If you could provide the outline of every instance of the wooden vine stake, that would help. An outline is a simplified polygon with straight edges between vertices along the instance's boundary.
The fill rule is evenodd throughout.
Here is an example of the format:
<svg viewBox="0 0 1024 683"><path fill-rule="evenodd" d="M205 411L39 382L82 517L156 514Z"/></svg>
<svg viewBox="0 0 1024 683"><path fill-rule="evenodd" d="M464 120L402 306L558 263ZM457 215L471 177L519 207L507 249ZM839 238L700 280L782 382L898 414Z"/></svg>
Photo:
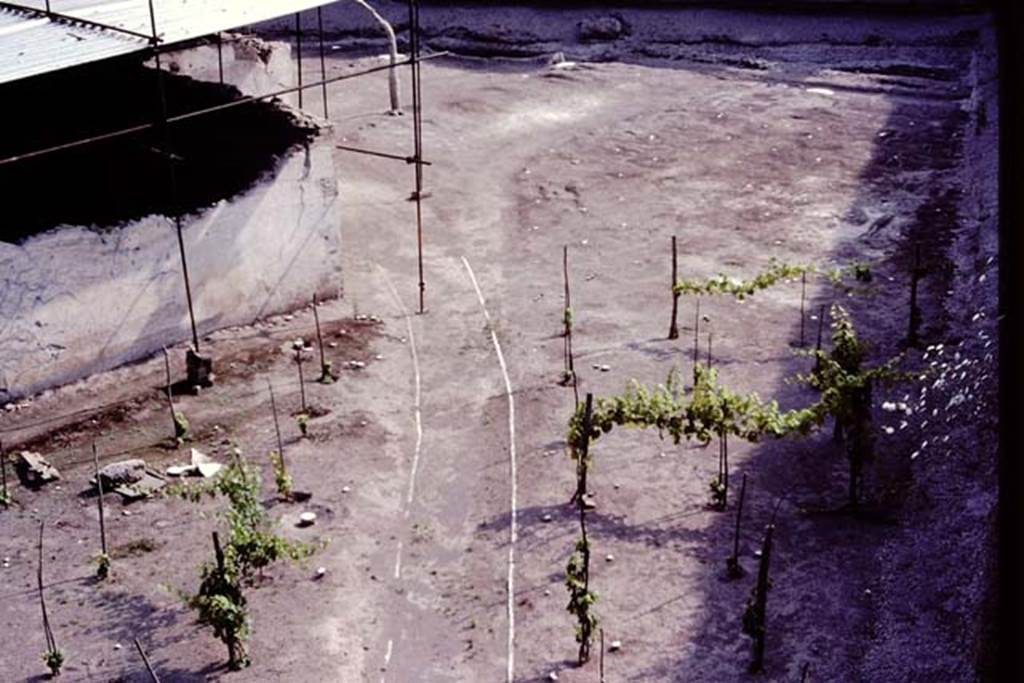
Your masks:
<svg viewBox="0 0 1024 683"><path fill-rule="evenodd" d="M43 539L45 522L40 522L39 533L37 582L43 622L44 634L47 648L43 656L45 661L53 676L59 676L63 663L63 654L58 648L49 620L45 602L43 574Z"/></svg>
<svg viewBox="0 0 1024 683"><path fill-rule="evenodd" d="M604 630L599 628L600 638L600 646L599 669L599 677L600 683L605 683L605 667L604 663L605 653L605 647Z"/></svg>
<svg viewBox="0 0 1024 683"><path fill-rule="evenodd" d="M279 425L278 414L277 414L275 397L270 379L267 381L271 404L273 418L278 448L278 454L282 471L286 473L286 468L284 456L283 442Z"/></svg>
<svg viewBox="0 0 1024 683"><path fill-rule="evenodd" d="M2 482L2 489L0 489L0 504L5 508L9 508L11 501L10 493L8 489L6 472L7 466L7 459L6 450L4 449L2 440L0 440L0 482Z"/></svg>
<svg viewBox="0 0 1024 683"><path fill-rule="evenodd" d="M296 344L295 351L295 360L298 371L298 377L300 392L301 412L306 413L307 409L302 366L302 347Z"/></svg>
<svg viewBox="0 0 1024 683"><path fill-rule="evenodd" d="M316 293L314 292L312 301L314 318L321 365L321 375L317 381L323 384L332 384L336 379L332 373L331 363L325 358L325 349L322 337L322 333L318 313L318 302Z"/></svg>
<svg viewBox="0 0 1024 683"><path fill-rule="evenodd" d="M800 310L800 338L799 345L801 349L805 346L805 310L806 288L806 271L801 274L801 287Z"/></svg>
<svg viewBox="0 0 1024 683"><path fill-rule="evenodd" d="M571 301L568 261L568 247L564 245L563 250L564 308L563 312L564 362L562 385L571 385L574 391L575 405L579 404L577 376L575 372L572 343L572 332L574 317Z"/></svg>
<svg viewBox="0 0 1024 683"><path fill-rule="evenodd" d="M699 336L700 314L700 299L699 295L696 299L695 310L695 315L693 351L693 367L694 385L696 385L697 379L697 366L699 362Z"/></svg>
<svg viewBox="0 0 1024 683"><path fill-rule="evenodd" d="M133 640L135 646L150 676L152 683L160 683L160 679L155 672L143 647L139 639L136 636Z"/></svg>
<svg viewBox="0 0 1024 683"><path fill-rule="evenodd" d="M101 553L98 559L97 576L101 579L105 579L109 574L111 561L107 549L107 544L105 531L104 498L104 492L102 479L100 473L98 453L95 441L92 445L92 451L97 491L97 500L101 542Z"/></svg>
<svg viewBox="0 0 1024 683"><path fill-rule="evenodd" d="M914 250L914 262L911 274L910 303L908 326L907 345L911 347L917 347L919 343L919 328L921 321L921 313L918 303L918 285L922 272L920 262L920 245L915 243Z"/></svg>
<svg viewBox="0 0 1024 683"><path fill-rule="evenodd" d="M824 326L825 310L826 306L822 304L819 309L818 324L816 347L816 358L815 362L814 373L816 375L821 371L821 359L817 354L821 354L822 346L823 330Z"/></svg>
<svg viewBox="0 0 1024 683"><path fill-rule="evenodd" d="M579 443L575 444L577 459L577 492L574 496L579 514L580 536L566 569L566 583L570 593L570 600L567 610L577 618L576 639L579 644L578 662L581 666L589 660L591 643L597 622L590 610L597 597L589 591L589 577L590 551L586 525L586 512L587 506L584 496L586 489L586 476L593 406L593 395L587 393L582 426Z"/></svg>
<svg viewBox="0 0 1024 683"><path fill-rule="evenodd" d="M677 339L679 335L677 322L678 310L678 304L681 292L677 290L676 285L678 280L677 263L677 238L673 235L671 239L672 263L672 279L671 283L673 296L672 313L669 333L667 338L671 340Z"/></svg>
<svg viewBox="0 0 1024 683"><path fill-rule="evenodd" d="M747 612L744 619L744 630L753 637L753 657L747 670L751 673L759 673L764 671L764 658L766 627L766 609L767 593L770 587L769 572L774 524L772 523L766 527L759 567L757 581L752 598L753 602L748 604Z"/></svg>
<svg viewBox="0 0 1024 683"><path fill-rule="evenodd" d="M746 474L744 474L742 479L741 486L737 508L734 532L734 540L732 556L727 559L727 577L730 579L736 579L742 577L745 573L738 560L741 522L743 507L745 498L746 480Z"/></svg>
<svg viewBox="0 0 1024 683"><path fill-rule="evenodd" d="M728 433L724 430L719 432L719 458L718 467L717 490L715 494L715 501L719 510L725 510L727 507L728 483Z"/></svg>

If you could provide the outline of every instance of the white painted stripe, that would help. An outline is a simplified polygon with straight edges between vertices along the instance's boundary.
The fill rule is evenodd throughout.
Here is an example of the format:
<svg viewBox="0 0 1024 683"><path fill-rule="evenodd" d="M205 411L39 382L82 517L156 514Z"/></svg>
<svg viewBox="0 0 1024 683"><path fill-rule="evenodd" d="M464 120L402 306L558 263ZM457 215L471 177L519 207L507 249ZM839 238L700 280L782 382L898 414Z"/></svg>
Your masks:
<svg viewBox="0 0 1024 683"><path fill-rule="evenodd" d="M409 343L413 363L414 381L414 411L416 430L416 440L412 465L406 499L406 507L404 515L407 519L410 515L411 505L414 498L415 486L419 463L423 436L421 405L421 375L419 366L415 335L411 321L411 316L404 304L386 271L381 267L381 271L392 295L406 320Z"/></svg>
<svg viewBox="0 0 1024 683"><path fill-rule="evenodd" d="M394 578L399 580L401 573L401 564L402 546L402 542L400 539L397 546L395 566L394 573Z"/></svg>
<svg viewBox="0 0 1024 683"><path fill-rule="evenodd" d="M517 539L517 486L514 401L509 377L505 360L480 288L468 260L463 255L462 260L474 288L488 326L505 383L508 406L509 446L511 488L510 507L510 539L508 557L507 592L508 633L507 640L507 682L512 683L514 678L514 647L515 635L514 590L515 546Z"/></svg>
<svg viewBox="0 0 1024 683"><path fill-rule="evenodd" d="M387 644L385 656L384 661L384 665L386 668L389 664L391 659L393 646L393 640L390 638ZM381 683L385 683L386 677L382 675L381 680L380 678Z"/></svg>

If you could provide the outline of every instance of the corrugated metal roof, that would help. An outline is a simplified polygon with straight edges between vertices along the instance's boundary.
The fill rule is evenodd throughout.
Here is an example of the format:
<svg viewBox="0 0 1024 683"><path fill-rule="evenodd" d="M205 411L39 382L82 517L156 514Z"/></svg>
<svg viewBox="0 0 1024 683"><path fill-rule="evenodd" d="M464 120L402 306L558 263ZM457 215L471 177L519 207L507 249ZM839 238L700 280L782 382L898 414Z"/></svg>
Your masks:
<svg viewBox="0 0 1024 683"><path fill-rule="evenodd" d="M149 45L146 39L117 31L41 16L0 5L0 83L7 82L147 49ZM157 31L164 44L172 44L248 25L329 4L335 0L153 0ZM50 7L52 12L88 20L146 35L152 34L148 0L51 0ZM15 4L46 10L45 0L15 0Z"/></svg>

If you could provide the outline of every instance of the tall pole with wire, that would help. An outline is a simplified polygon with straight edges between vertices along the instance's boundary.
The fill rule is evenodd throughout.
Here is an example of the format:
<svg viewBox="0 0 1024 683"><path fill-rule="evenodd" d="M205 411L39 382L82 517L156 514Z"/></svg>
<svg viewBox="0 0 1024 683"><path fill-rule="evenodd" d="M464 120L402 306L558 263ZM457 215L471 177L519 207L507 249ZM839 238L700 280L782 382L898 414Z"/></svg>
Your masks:
<svg viewBox="0 0 1024 683"><path fill-rule="evenodd" d="M417 246L419 301L419 314L425 313L425 287L423 267L423 223L422 210L423 188L422 162L421 81L420 77L419 12L419 0L409 0L410 48L410 62L412 87L414 150L413 161L415 165L415 189L413 196L416 206L417 230Z"/></svg>
<svg viewBox="0 0 1024 683"><path fill-rule="evenodd" d="M178 186L174 155L172 151L170 129L168 125L168 111L164 77L161 65L159 46L160 39L157 30L153 0L148 0L148 7L150 16L152 36L150 37L157 76L160 110L160 119L159 128L163 130L164 153L168 160L169 179L172 201L171 210L175 224L188 306L194 351L197 355L200 350L184 242L178 200Z"/></svg>

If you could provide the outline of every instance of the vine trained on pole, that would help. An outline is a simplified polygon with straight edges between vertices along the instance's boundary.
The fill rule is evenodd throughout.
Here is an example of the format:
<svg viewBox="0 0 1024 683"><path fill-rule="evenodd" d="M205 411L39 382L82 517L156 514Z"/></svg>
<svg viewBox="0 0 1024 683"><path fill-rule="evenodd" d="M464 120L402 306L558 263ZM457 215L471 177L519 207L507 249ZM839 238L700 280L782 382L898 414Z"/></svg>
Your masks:
<svg viewBox="0 0 1024 683"><path fill-rule="evenodd" d="M897 370L903 356L898 355L879 365L871 368L863 367L869 346L859 338L849 313L839 304L833 304L830 310L832 333L832 349L827 353L819 349L805 355L813 355L816 361L815 370L809 374L798 375L797 379L820 392L819 411L822 416L833 416L836 425L835 434L845 433L846 454L849 461L848 507L855 511L861 503L864 467L873 459L875 442L872 426L873 387L878 383L889 384L918 378L919 374Z"/></svg>
<svg viewBox="0 0 1024 683"><path fill-rule="evenodd" d="M597 594L589 589L590 548L586 525L586 476L589 463L589 436L593 405L593 395L588 393L583 408L583 436L577 452L577 492L574 497L578 508L580 527L580 537L577 541L566 567L566 585L570 595L567 610L577 618L576 640L579 644L578 663L582 665L589 660L591 642L599 619L590 611L597 599Z"/></svg>

